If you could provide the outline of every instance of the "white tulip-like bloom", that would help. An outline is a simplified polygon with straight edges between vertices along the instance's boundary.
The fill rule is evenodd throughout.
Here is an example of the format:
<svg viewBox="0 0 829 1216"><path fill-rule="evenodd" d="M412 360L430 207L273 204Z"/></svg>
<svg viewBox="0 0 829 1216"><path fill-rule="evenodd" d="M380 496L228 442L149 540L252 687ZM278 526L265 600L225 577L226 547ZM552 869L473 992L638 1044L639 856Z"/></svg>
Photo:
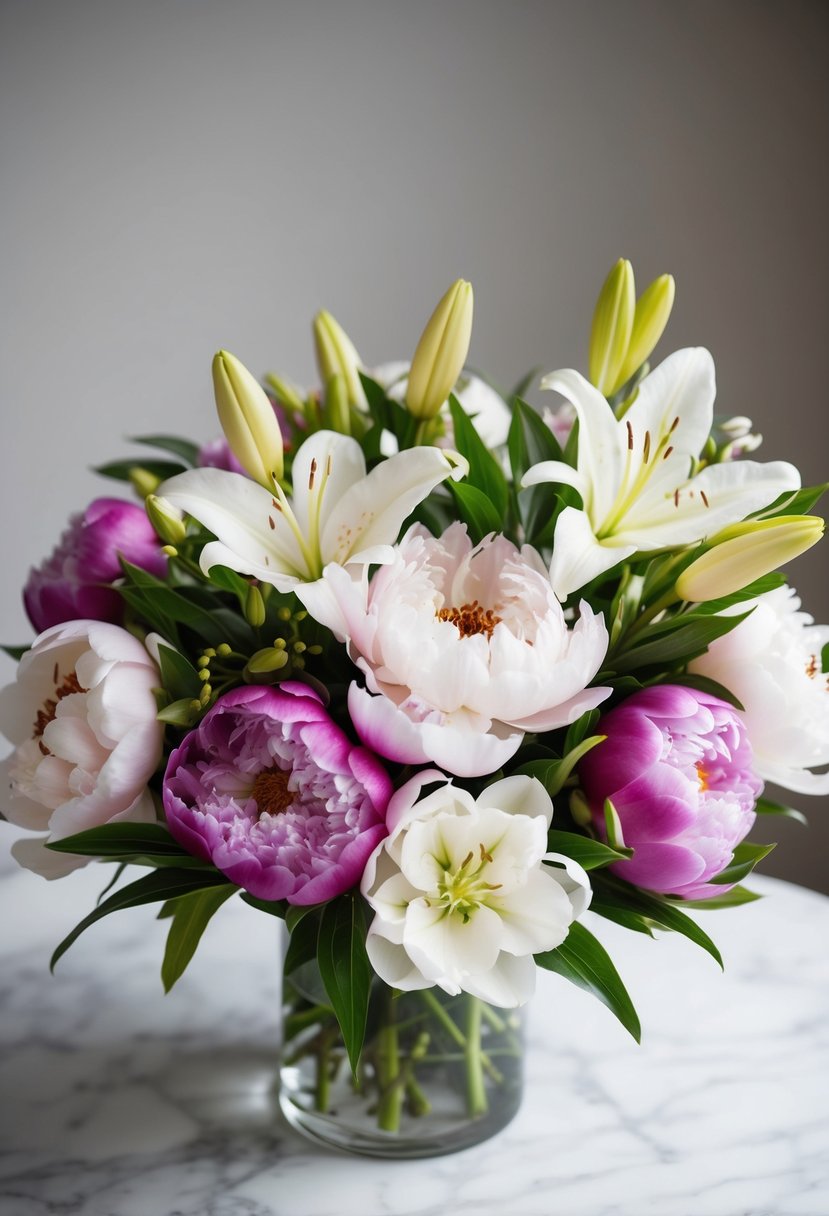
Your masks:
<svg viewBox="0 0 829 1216"><path fill-rule="evenodd" d="M410 528L396 549L394 559L368 579L353 577L339 565L329 565L318 583L297 587L297 594L314 618L348 644L350 657L365 675L367 690L352 684L348 700L350 715L363 741L375 752L405 764L435 763L452 774L467 777L495 772L519 747L525 731L542 732L568 725L610 696L609 688L587 687L599 670L609 642L603 618L583 602L579 621L569 630L539 553L528 545L519 550L503 536L491 536L473 546L464 524L454 523L437 539L418 524Z"/></svg>
<svg viewBox="0 0 829 1216"><path fill-rule="evenodd" d="M582 497L582 508L567 506L557 518L550 575L556 594L563 599L635 553L685 546L700 540L768 505L783 493L800 488L798 469L786 462L725 461L698 470L698 458L711 430L716 389L713 359L705 348L689 348L673 353L640 383L636 399L620 420L616 418L605 397L575 370L563 370L544 377L540 387L557 391L574 406L579 423L577 469L558 461L543 461L528 470L521 484L560 483L574 487Z"/></svg>
<svg viewBox="0 0 829 1216"><path fill-rule="evenodd" d="M690 664L690 670L717 680L739 699L754 755L754 767L763 778L795 792L818 795L829 793L829 772L815 773L809 770L829 765L829 677L822 667L822 651L829 641L829 625L816 625L812 616L800 610L800 600L792 587L783 586L726 610L729 615L752 612L731 631L710 644L708 651Z"/></svg>
<svg viewBox="0 0 829 1216"><path fill-rule="evenodd" d="M574 861L547 851L547 833L554 809L540 781L520 775L493 783L476 800L465 791L446 783L418 802L424 784L446 780L441 772L427 771L414 777L393 796L387 812L388 836L369 858L360 888L375 914L367 935L368 956L375 971L389 986L408 991L437 985L453 996L463 991L503 1008L524 1004L534 992L536 968L532 955L557 948L566 938L570 924L586 910L591 894L587 873Z"/></svg>
<svg viewBox="0 0 829 1216"><path fill-rule="evenodd" d="M20 661L16 681L0 692L0 730L17 747L0 767L9 795L3 811L11 822L48 835L18 840L11 849L20 864L51 879L86 863L86 858L50 852L43 844L113 821L153 822L157 814L147 784L161 758L163 725L158 721L153 688L161 685L159 671L142 644L122 627L96 621L72 621L52 627L40 635Z"/></svg>

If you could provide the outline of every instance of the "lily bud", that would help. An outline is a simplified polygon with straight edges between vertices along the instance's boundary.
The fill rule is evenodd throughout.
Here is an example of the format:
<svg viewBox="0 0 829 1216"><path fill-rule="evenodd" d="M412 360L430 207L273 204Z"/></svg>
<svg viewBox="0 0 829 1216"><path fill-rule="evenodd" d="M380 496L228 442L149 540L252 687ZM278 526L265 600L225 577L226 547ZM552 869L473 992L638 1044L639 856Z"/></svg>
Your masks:
<svg viewBox="0 0 829 1216"><path fill-rule="evenodd" d="M220 423L233 453L246 472L256 481L270 489L283 475L283 447L281 431L272 406L262 387L240 361L226 351L219 351L214 358L212 368L215 397Z"/></svg>
<svg viewBox="0 0 829 1216"><path fill-rule="evenodd" d="M351 431L350 420L350 413L347 388L345 378L340 374L335 374L327 383L325 391L325 399L324 420L327 427L341 434L350 435Z"/></svg>
<svg viewBox="0 0 829 1216"><path fill-rule="evenodd" d="M617 391L642 366L652 353L664 331L672 310L675 294L675 282L673 276L664 273L647 287L636 303L631 334L626 355L616 377L612 392Z"/></svg>
<svg viewBox="0 0 829 1216"><path fill-rule="evenodd" d="M151 493L145 500L145 509L151 524L158 536L169 545L177 545L185 539L187 532L182 513L164 498Z"/></svg>
<svg viewBox="0 0 829 1216"><path fill-rule="evenodd" d="M345 380L349 404L364 410L367 404L359 374L363 364L356 349L346 333L331 314L323 310L316 314L313 323L313 333L318 367L322 385L327 386L333 375L341 375Z"/></svg>
<svg viewBox="0 0 829 1216"><path fill-rule="evenodd" d="M634 274L631 263L624 259L619 259L610 272L600 292L594 313L591 331L589 351L589 380L606 396L611 395L617 385L621 369L627 354L633 328L636 303Z"/></svg>
<svg viewBox="0 0 829 1216"><path fill-rule="evenodd" d="M259 628L264 623L266 615L265 604L260 590L258 586L251 584L248 589L244 610L245 618L249 624L255 628Z"/></svg>
<svg viewBox="0 0 829 1216"><path fill-rule="evenodd" d="M272 391L280 403L297 413L303 414L305 409L305 403L299 389L289 381L275 373L266 373L264 378L265 382Z"/></svg>
<svg viewBox="0 0 829 1216"><path fill-rule="evenodd" d="M129 470L129 481L139 496L144 499L155 491L161 483L162 479L142 466L136 465Z"/></svg>
<svg viewBox="0 0 829 1216"><path fill-rule="evenodd" d="M471 338L473 314L473 294L471 284L459 279L450 287L437 306L421 336L410 367L406 397L406 406L412 415L421 420L433 418L439 411L451 392L465 364Z"/></svg>
<svg viewBox="0 0 829 1216"><path fill-rule="evenodd" d="M724 530L709 541L711 548L695 560L676 580L676 593L684 601L701 603L732 594L797 557L819 541L824 533L824 522L820 517L792 515L765 520L745 521Z"/></svg>

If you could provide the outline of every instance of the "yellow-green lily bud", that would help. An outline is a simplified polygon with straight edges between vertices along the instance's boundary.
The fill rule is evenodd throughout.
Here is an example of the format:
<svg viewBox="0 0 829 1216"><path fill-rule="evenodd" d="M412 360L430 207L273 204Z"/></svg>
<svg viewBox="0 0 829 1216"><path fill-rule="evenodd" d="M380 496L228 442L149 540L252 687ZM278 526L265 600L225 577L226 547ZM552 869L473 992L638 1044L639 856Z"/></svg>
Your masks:
<svg viewBox="0 0 829 1216"><path fill-rule="evenodd" d="M267 373L264 378L265 382L272 391L280 403L294 411L303 414L305 410L305 403L300 391L295 385L275 373Z"/></svg>
<svg viewBox="0 0 829 1216"><path fill-rule="evenodd" d="M313 333L317 362L322 385L327 386L334 375L344 376L349 403L360 409L365 409L367 404L359 374L363 365L356 348L340 325L330 313L323 310L316 314L313 323Z"/></svg>
<svg viewBox="0 0 829 1216"><path fill-rule="evenodd" d="M332 376L326 384L324 417L326 425L332 430L345 435L350 435L351 431L350 422L350 412L347 387L345 377L339 373Z"/></svg>
<svg viewBox="0 0 829 1216"><path fill-rule="evenodd" d="M244 611L245 618L252 627L259 628L264 623L266 615L265 604L259 587L251 584L248 589Z"/></svg>
<svg viewBox="0 0 829 1216"><path fill-rule="evenodd" d="M134 465L129 472L129 479L132 486L141 498L146 499L148 495L153 494L160 484L162 479L148 470L138 465Z"/></svg>
<svg viewBox="0 0 829 1216"><path fill-rule="evenodd" d="M611 392L615 392L625 384L650 356L662 335L671 314L675 295L675 282L673 276L664 273L647 287L636 303L631 334L626 355Z"/></svg>
<svg viewBox="0 0 829 1216"><path fill-rule="evenodd" d="M605 396L610 396L617 384L619 374L627 354L633 327L636 303L634 274L631 263L624 259L619 259L608 275L599 294L592 322L589 351L589 379Z"/></svg>
<svg viewBox="0 0 829 1216"><path fill-rule="evenodd" d="M232 451L243 468L255 480L270 489L283 475L283 447L281 431L272 406L263 388L240 361L226 351L219 351L214 358L212 367L215 396L219 420Z"/></svg>
<svg viewBox="0 0 829 1216"><path fill-rule="evenodd" d="M724 530L708 541L711 547L693 562L677 579L676 590L679 597L688 602L704 602L732 594L797 557L820 541L824 531L824 522L820 517L793 515L764 520L745 521Z"/></svg>
<svg viewBox="0 0 829 1216"><path fill-rule="evenodd" d="M437 306L421 336L411 364L406 394L406 405L410 413L418 419L431 419L437 414L453 389L464 366L470 345L473 316L473 291L470 283L459 279L447 291Z"/></svg>
<svg viewBox="0 0 829 1216"><path fill-rule="evenodd" d="M182 513L164 498L150 493L145 500L145 509L151 524L158 536L169 545L178 545L185 539L187 531Z"/></svg>
<svg viewBox="0 0 829 1216"><path fill-rule="evenodd" d="M246 665L245 672L252 674L268 674L279 670L286 666L289 660L285 650L271 647L267 647L258 651L251 657Z"/></svg>

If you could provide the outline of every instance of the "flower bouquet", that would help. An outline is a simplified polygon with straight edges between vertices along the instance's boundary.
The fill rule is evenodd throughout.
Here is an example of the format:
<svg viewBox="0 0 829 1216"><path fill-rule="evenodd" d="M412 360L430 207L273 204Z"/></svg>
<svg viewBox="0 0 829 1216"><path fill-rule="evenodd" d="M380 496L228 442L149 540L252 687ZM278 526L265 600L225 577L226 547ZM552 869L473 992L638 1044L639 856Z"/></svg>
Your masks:
<svg viewBox="0 0 829 1216"><path fill-rule="evenodd" d="M113 911L153 902L169 925L161 976L168 991L186 968L210 919L233 896L286 925L281 1103L288 1118L312 1137L370 1154L412 1156L448 1151L491 1135L515 1114L521 1094L521 1008L532 995L538 966L594 992L638 1039L638 1015L609 956L581 919L587 909L636 932L675 931L720 957L687 908L725 908L757 898L741 883L770 848L746 840L757 814L793 813L762 798L764 778L803 793L829 792L829 726L827 627L815 626L777 568L819 540L824 523L808 513L824 487L803 490L793 465L747 458L760 442L747 418L715 418L714 361L705 349L680 349L651 370L648 363L672 310L674 280L664 274L637 299L631 265L620 260L600 291L590 338L588 374L563 369L541 379L556 404L540 414L522 399L532 377L504 395L465 368L472 323L472 288L455 282L430 318L410 362L367 369L336 320L322 312L313 323L321 387L306 391L273 374L260 384L232 354L216 354L212 377L224 438L203 446L161 434L135 440L159 455L110 463L98 472L131 484L142 504L102 497L71 521L53 554L28 577L24 603L38 637L18 650L18 680L2 692L0 726L15 748L5 763L7 819L37 833L12 845L19 863L52 879L96 859L114 867L98 905L56 948L53 965L80 933Z"/></svg>

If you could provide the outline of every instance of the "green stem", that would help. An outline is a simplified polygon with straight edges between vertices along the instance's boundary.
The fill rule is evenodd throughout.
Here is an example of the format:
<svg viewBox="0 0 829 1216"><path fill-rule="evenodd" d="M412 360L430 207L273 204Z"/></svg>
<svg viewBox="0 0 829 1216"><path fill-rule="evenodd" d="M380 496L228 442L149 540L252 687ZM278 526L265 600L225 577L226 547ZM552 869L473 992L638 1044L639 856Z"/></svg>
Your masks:
<svg viewBox="0 0 829 1216"><path fill-rule="evenodd" d="M481 1002L479 998L469 996L467 1000L466 1013L466 1044L465 1049L467 1106L470 1117L479 1117L487 1112L488 1102L483 1072L483 1055L481 1047Z"/></svg>
<svg viewBox="0 0 829 1216"><path fill-rule="evenodd" d="M335 1036L329 1031L321 1036L320 1044L316 1054L315 1110L326 1114L329 1108L331 1069L330 1050Z"/></svg>
<svg viewBox="0 0 829 1216"><path fill-rule="evenodd" d="M419 990L420 997L453 1040L466 1054L467 1044L467 1038L433 994L430 989ZM479 1043L480 1058L484 1069L493 1081L497 1084L502 1083L504 1079L502 1074L492 1063L488 1055L480 1049Z"/></svg>
<svg viewBox="0 0 829 1216"><path fill-rule="evenodd" d="M384 1131L399 1132L403 1092L398 1080L400 1072L400 1062L394 993L393 989L385 987L382 994L383 1006L381 1015L382 1021L377 1037L377 1069L380 1094L377 1112L378 1127Z"/></svg>

